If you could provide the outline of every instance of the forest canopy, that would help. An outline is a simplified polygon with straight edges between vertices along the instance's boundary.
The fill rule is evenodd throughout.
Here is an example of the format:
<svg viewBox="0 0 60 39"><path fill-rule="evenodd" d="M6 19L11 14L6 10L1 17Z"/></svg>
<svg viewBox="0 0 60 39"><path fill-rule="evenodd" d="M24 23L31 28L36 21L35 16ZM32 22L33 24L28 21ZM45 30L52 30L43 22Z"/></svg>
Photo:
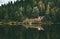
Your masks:
<svg viewBox="0 0 60 39"><path fill-rule="evenodd" d="M6 20L11 21L22 21L27 18L37 18L39 16L45 16L44 20L46 21L47 19L47 21L60 22L60 15L59 17L60 13L60 10L59 12L60 8L60 4L59 6L60 2L59 0L17 0L16 2L12 3L12 1L7 4L5 4L1 6L0 7L0 19L1 21L5 20L6 22Z"/></svg>

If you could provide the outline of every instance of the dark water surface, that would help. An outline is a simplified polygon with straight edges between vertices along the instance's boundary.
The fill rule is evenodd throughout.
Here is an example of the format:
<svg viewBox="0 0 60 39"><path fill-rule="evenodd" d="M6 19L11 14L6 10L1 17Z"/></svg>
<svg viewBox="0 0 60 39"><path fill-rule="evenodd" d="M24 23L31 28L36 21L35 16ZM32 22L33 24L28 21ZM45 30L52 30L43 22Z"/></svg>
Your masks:
<svg viewBox="0 0 60 39"><path fill-rule="evenodd" d="M60 39L60 25L56 25L48 26L43 26L44 30L43 32L43 30L39 30L36 28L31 28L25 29L27 28L21 25L17 25L13 26L12 24L12 26L6 25L1 25L0 28L0 39Z"/></svg>

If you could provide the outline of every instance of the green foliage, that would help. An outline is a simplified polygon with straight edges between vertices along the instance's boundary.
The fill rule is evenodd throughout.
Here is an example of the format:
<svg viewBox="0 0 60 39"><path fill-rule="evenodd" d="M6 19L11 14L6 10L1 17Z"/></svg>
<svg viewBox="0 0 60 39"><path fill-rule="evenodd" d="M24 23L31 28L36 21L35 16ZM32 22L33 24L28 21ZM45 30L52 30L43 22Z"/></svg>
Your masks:
<svg viewBox="0 0 60 39"><path fill-rule="evenodd" d="M34 29L34 28L31 29L31 28L28 28L26 29L27 26L26 27L22 27L22 25L19 26L17 25L17 26L7 26L7 25L5 26L4 24L3 26L0 26L0 39L60 39L59 35L60 36L60 24L58 25L57 24L50 24L50 23L60 23L60 0L17 0L16 2L12 3L12 2L10 2L8 4L4 4L4 5L0 6L0 21L23 21L23 23L29 22L30 20L29 18L31 18L31 21L32 21L32 18L35 18L39 16L44 16L44 19L42 21L37 21L37 24L38 22L40 23L41 22L43 23L46 22L47 24L45 25L45 24L42 24L43 25L42 27L44 28L45 31L38 31L37 29ZM24 19L26 19L25 21ZM27 19L28 18L28 19ZM34 22L35 23L35 22ZM25 25L24 25L25 26Z"/></svg>
<svg viewBox="0 0 60 39"><path fill-rule="evenodd" d="M53 21L54 23L55 21L58 22L60 18L59 14L60 15L60 11L59 11L60 10L59 3L60 3L60 1L59 0L20 0L18 1L18 0L16 2L13 3L12 2L10 2L8 4L4 4L4 5L0 6L0 20L12 20L12 21L23 21L25 18L35 18L39 16L46 16L44 17L44 20L47 20L47 21ZM57 1L57 2L56 1ZM56 2L56 3L55 2Z"/></svg>

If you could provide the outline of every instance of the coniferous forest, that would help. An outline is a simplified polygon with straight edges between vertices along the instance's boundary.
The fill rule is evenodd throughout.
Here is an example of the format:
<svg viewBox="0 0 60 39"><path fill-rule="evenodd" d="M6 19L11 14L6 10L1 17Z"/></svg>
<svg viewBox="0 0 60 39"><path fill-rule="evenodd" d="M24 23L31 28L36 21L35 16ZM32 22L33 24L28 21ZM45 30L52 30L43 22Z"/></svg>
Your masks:
<svg viewBox="0 0 60 39"><path fill-rule="evenodd" d="M17 1L13 3L12 1L10 2L7 3L9 4L4 4L0 6L0 39L60 39L60 0L17 0ZM40 17L38 16L45 17L40 21L35 21L31 24L38 26L40 23L41 25L44 29L45 30L39 30L36 28L32 28L28 27L30 28L25 27L25 23L27 27L28 26L31 26L29 25L28 25L30 21L29 22L30 18L32 22L33 19ZM15 24L17 25L8 25L10 23L7 22L16 22L18 23ZM19 23L18 22L21 22L20 23L20 26L19 24L18 26ZM7 23L8 23L8 24L5 24ZM11 23L13 24L15 23ZM47 24L44 24L45 23Z"/></svg>

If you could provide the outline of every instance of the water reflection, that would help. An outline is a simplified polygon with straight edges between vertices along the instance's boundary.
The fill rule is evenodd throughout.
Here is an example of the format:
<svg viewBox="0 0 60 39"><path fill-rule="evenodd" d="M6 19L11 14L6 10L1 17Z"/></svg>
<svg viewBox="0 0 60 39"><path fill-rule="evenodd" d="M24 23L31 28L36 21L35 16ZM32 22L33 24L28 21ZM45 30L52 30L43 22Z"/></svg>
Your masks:
<svg viewBox="0 0 60 39"><path fill-rule="evenodd" d="M43 26L44 30L39 30L36 28L28 28L28 29L25 27L21 25L10 25L12 26L6 25L1 25L0 28L0 39L60 39L59 35L60 37L60 33L59 29L60 31L60 26L58 25L46 26L45 25Z"/></svg>

